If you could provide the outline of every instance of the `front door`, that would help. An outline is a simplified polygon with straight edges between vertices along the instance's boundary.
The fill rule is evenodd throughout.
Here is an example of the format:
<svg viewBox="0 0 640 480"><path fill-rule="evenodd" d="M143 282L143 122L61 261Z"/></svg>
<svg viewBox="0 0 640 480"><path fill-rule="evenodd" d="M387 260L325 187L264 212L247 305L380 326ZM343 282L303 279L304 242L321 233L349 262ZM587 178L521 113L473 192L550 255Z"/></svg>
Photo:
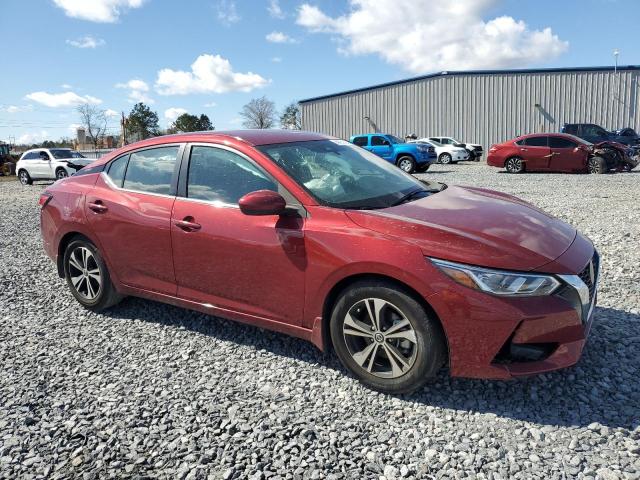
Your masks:
<svg viewBox="0 0 640 480"><path fill-rule="evenodd" d="M188 173L180 181L180 195L174 204L171 227L175 269L179 296L189 300L241 313L298 325L302 324L306 261L304 241L304 217L249 216L242 213L238 206L239 198L250 192L263 189L279 191L289 201L296 201L248 157L222 146L191 145L189 155Z"/></svg>
<svg viewBox="0 0 640 480"><path fill-rule="evenodd" d="M534 136L532 137L527 137L524 142L524 145L519 145L520 155L524 161L526 170L535 171L548 170L550 158L550 150L548 146L548 136Z"/></svg>
<svg viewBox="0 0 640 480"><path fill-rule="evenodd" d="M380 135L375 135L371 137L371 144L370 151L383 158L388 160L392 159L392 147L390 141L386 138Z"/></svg>
<svg viewBox="0 0 640 480"><path fill-rule="evenodd" d="M177 176L176 167L180 146L172 145L136 151L122 156L109 163L105 172L99 177L93 190L87 194L85 204L86 216L91 228L104 248L105 254L120 281L130 286L174 296L177 290L173 265L170 224Z"/></svg>
<svg viewBox="0 0 640 480"><path fill-rule="evenodd" d="M561 172L574 172L586 169L586 163L588 152L579 148L577 142L561 137L549 136L550 156L550 170Z"/></svg>
<svg viewBox="0 0 640 480"><path fill-rule="evenodd" d="M36 153L34 158L29 165L29 170L30 174L33 178L48 179L53 177L50 173L51 168L50 165L51 163L49 154L45 150L41 150Z"/></svg>

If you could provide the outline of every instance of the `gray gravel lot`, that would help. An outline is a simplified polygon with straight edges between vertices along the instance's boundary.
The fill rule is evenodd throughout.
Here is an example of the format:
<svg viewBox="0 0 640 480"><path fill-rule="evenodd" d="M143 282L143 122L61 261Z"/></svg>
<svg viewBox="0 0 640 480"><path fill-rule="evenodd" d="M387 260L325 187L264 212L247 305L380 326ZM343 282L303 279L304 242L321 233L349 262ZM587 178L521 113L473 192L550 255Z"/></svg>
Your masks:
<svg viewBox="0 0 640 480"><path fill-rule="evenodd" d="M425 177L445 182L488 187L518 195L578 227L594 241L603 257L603 274L595 324L581 363L566 371L510 382L451 379L445 370L423 390L410 396L395 397L372 392L347 375L332 356L323 354L304 341L153 302L131 298L104 314L91 314L77 304L41 248L37 200L46 183L24 188L16 182L0 182L0 478L145 478L453 478L640 478L640 172L602 176L534 174L512 176L479 164L436 166Z"/></svg>

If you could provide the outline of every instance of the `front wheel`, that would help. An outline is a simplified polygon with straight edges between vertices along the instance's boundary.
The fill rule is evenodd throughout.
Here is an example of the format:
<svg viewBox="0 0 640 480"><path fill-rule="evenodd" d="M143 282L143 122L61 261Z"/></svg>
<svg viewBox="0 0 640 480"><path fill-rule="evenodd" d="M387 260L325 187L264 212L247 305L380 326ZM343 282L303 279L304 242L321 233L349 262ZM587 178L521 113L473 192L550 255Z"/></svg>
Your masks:
<svg viewBox="0 0 640 480"><path fill-rule="evenodd" d="M415 169L415 162L412 157L408 156L403 156L399 158L397 162L397 166L402 170L407 173L412 173Z"/></svg>
<svg viewBox="0 0 640 480"><path fill-rule="evenodd" d="M444 164L448 164L452 162L452 156L448 153L442 153L440 156L439 161L440 159L439 163Z"/></svg>
<svg viewBox="0 0 640 480"><path fill-rule="evenodd" d="M524 170L524 166L521 158L516 157L512 157L507 160L505 164L505 168L507 172L512 173L522 173Z"/></svg>
<svg viewBox="0 0 640 480"><path fill-rule="evenodd" d="M341 363L363 383L377 390L394 394L411 392L419 388L442 367L446 358L446 350L444 336L437 320L431 317L414 297L391 283L383 281L362 281L354 284L341 294L332 312L330 329L333 346Z"/></svg>
<svg viewBox="0 0 640 480"><path fill-rule="evenodd" d="M19 180L22 185L30 185L34 182L33 181L27 171L23 169L22 171L21 169L18 175Z"/></svg>
<svg viewBox="0 0 640 480"><path fill-rule="evenodd" d="M588 166L588 170L590 174L602 174L606 173L608 169L607 167L606 160L601 157L595 156L590 158L589 157Z"/></svg>
<svg viewBox="0 0 640 480"><path fill-rule="evenodd" d="M68 172L63 168L58 168L56 171L56 180L58 180L69 177L68 176Z"/></svg>
<svg viewBox="0 0 640 480"><path fill-rule="evenodd" d="M70 289L75 298L86 308L97 312L113 306L123 298L116 290L111 280L107 267L98 250L93 243L82 237L72 241L66 248L63 262L65 278Z"/></svg>

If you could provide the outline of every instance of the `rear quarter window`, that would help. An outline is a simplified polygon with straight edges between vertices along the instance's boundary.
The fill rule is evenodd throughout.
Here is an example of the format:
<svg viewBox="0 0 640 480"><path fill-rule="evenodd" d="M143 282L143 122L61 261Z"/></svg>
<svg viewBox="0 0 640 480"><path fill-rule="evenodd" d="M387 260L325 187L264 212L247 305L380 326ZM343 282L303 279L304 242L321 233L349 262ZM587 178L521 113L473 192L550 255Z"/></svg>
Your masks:
<svg viewBox="0 0 640 480"><path fill-rule="evenodd" d="M360 137L355 137L353 140L353 144L354 144L361 147L366 146L367 146L368 142L368 137L364 136Z"/></svg>

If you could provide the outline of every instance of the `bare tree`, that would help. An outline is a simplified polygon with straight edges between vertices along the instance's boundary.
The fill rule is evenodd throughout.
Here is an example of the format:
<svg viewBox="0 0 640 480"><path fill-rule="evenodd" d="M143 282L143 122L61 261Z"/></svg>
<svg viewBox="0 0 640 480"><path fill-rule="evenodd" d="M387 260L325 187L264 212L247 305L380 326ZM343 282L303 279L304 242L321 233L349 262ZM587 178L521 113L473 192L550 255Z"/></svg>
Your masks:
<svg viewBox="0 0 640 480"><path fill-rule="evenodd" d="M274 102L273 102L264 96L262 97L253 99L243 107L242 111L238 114L243 118L243 125L245 128L266 129L270 128L275 124L276 118L276 110Z"/></svg>
<svg viewBox="0 0 640 480"><path fill-rule="evenodd" d="M106 112L94 106L88 104L84 104L77 107L77 110L80 115L82 126L84 127L87 135L96 150L101 138L104 136L107 128L107 121Z"/></svg>

